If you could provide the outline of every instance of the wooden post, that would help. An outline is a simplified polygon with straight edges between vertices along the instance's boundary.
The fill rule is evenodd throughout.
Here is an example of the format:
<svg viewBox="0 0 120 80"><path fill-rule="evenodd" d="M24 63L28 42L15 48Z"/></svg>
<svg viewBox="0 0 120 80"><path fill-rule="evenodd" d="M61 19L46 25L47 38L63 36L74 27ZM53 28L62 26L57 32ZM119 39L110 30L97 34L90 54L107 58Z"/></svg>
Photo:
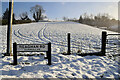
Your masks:
<svg viewBox="0 0 120 80"><path fill-rule="evenodd" d="M17 65L17 46L16 42L14 43L13 44L13 64L16 65Z"/></svg>
<svg viewBox="0 0 120 80"><path fill-rule="evenodd" d="M48 65L51 65L51 43L49 41L48 46L48 56L47 54L48 61Z"/></svg>
<svg viewBox="0 0 120 80"><path fill-rule="evenodd" d="M70 48L70 34L69 32L67 36L68 40L68 55L72 54L69 52L71 51Z"/></svg>
<svg viewBox="0 0 120 80"><path fill-rule="evenodd" d="M9 0L9 10L8 23L7 36L7 55L12 55L12 27L13 13L13 0Z"/></svg>
<svg viewBox="0 0 120 80"><path fill-rule="evenodd" d="M106 52L106 38L107 34L104 30L102 33L102 42L101 51L104 56Z"/></svg>

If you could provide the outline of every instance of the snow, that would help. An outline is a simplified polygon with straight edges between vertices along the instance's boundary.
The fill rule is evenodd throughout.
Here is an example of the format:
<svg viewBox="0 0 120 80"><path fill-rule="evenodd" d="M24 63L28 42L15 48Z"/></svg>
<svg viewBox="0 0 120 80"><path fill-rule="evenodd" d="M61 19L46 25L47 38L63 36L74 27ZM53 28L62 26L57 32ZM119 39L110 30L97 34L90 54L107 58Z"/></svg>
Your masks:
<svg viewBox="0 0 120 80"><path fill-rule="evenodd" d="M113 30L118 31L118 25L113 25L115 26L110 26L110 29Z"/></svg>
<svg viewBox="0 0 120 80"><path fill-rule="evenodd" d="M13 57L11 56L3 57L0 63L1 67L0 68L0 72L3 72L0 75L1 78L102 78L117 78L120 76L119 71L119 65L120 63L118 61L119 59L114 60L109 58L108 56L88 56L82 57L77 55L77 51L79 50L82 52L96 52L100 51L101 45L101 34L103 30L101 29L95 28L90 26L77 23L73 22L37 22L39 23L35 23L23 24L13 25L12 34L12 43L15 42L18 44L36 44L52 42L52 65L46 65L48 61L43 57L46 55L33 56L27 57L29 56L18 56L18 65L14 66L9 63L13 63ZM6 36L7 30L7 26L0 26L0 30L2 30L0 33L1 38L0 36L1 41L0 43L1 47L0 48L0 52L5 53L6 51L6 40L7 42ZM72 54L70 55L63 55L60 53L67 52L67 32L71 33L71 46ZM108 54L118 54L117 50L113 52L111 52L111 47L115 47L115 49L119 49L118 46L111 45L107 45L107 48ZM39 54L36 52L28 52L24 53L20 52L23 54L31 54L35 53ZM116 33L114 32L105 30L103 31L107 31L107 33ZM46 54L43 52L38 52L41 53ZM117 36L114 37L117 38ZM111 38L113 37L108 37Z"/></svg>

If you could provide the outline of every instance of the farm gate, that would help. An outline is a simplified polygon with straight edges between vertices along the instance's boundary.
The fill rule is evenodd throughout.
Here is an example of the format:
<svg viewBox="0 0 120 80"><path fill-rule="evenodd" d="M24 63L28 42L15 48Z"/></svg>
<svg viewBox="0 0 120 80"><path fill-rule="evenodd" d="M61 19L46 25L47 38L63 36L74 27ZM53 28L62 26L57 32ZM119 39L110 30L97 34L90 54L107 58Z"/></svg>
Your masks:
<svg viewBox="0 0 120 80"><path fill-rule="evenodd" d="M108 32L108 35L106 31L106 53L112 55L120 55L117 53L120 53L120 34L119 33L117 34L109 34Z"/></svg>

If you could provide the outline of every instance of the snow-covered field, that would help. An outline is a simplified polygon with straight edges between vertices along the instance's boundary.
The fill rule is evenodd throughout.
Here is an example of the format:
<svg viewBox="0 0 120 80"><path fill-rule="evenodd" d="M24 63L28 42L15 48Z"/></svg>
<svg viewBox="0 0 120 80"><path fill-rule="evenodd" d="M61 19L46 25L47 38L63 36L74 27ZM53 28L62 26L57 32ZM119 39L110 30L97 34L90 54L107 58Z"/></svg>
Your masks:
<svg viewBox="0 0 120 80"><path fill-rule="evenodd" d="M44 59L44 55L27 57L25 56L19 56L18 59L19 64L15 66L9 64L13 62L13 58L12 56L8 57L3 57L0 63L1 67L0 68L0 73L1 71L0 77L5 78L116 78L120 77L119 70L119 64L118 59L114 60L106 56L87 56L83 57L76 55L79 50L83 53L88 52L96 52L100 51L101 45L101 34L103 30L89 26L77 23L71 22L41 22L37 23L33 23L25 24L14 25L12 31L12 41L17 43L18 44L29 44L46 43L51 42L52 44L52 65L50 66L46 65L48 60ZM0 52L5 54L6 50L6 40L7 42L6 36L7 30L7 26L0 26L0 31L1 29L0 36L0 40L1 38L0 45ZM71 33L71 48L72 54L70 55L62 55L61 53L67 52L67 33ZM110 44L112 45L107 45L107 53L112 54L118 54L118 52L119 46ZM21 53L24 54L28 54L37 53L35 52L29 52L25 53ZM107 31L107 33L114 33L116 32ZM119 38L116 35L115 38ZM118 43L120 42L118 41L114 41ZM108 37L111 38L113 37Z"/></svg>
<svg viewBox="0 0 120 80"><path fill-rule="evenodd" d="M113 25L115 26L110 26L109 29L116 31L118 31L118 25Z"/></svg>

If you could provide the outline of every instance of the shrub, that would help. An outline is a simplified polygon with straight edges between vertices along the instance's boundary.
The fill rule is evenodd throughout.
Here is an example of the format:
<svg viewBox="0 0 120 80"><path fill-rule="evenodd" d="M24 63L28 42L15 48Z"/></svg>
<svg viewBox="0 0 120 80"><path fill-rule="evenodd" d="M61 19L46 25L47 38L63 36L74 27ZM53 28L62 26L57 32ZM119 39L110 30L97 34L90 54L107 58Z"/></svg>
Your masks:
<svg viewBox="0 0 120 80"><path fill-rule="evenodd" d="M2 21L2 25L7 25L8 24L8 20L7 19L3 19Z"/></svg>
<svg viewBox="0 0 120 80"><path fill-rule="evenodd" d="M12 24L20 24L27 23L31 23L33 21L29 20L14 20L16 21Z"/></svg>
<svg viewBox="0 0 120 80"><path fill-rule="evenodd" d="M15 20L14 19L13 24L20 24L27 23L31 23L33 21L29 20ZM2 21L2 25L7 25L8 24L8 20L7 19L3 19Z"/></svg>

